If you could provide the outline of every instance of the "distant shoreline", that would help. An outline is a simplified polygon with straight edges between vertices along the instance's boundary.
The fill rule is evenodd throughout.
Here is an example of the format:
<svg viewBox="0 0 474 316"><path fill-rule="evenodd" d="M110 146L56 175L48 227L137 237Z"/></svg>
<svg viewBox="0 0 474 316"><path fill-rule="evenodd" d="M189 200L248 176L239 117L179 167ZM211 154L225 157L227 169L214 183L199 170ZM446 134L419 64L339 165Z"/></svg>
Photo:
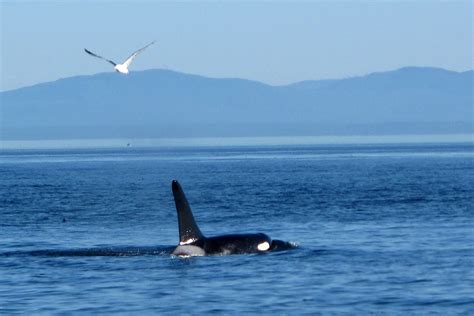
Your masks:
<svg viewBox="0 0 474 316"><path fill-rule="evenodd" d="M107 149L132 148L177 147L230 147L275 146L331 145L400 144L453 143L474 143L474 134L441 134L437 135L392 135L370 136L355 135L351 136L314 136L260 137L213 137L191 138L148 138L140 139L126 138L104 139L76 139L54 140L0 140L0 150L61 149Z"/></svg>
<svg viewBox="0 0 474 316"><path fill-rule="evenodd" d="M115 139L205 137L226 137L330 135L385 135L474 134L472 100L472 78L474 71L455 72L437 68L421 67L405 67L391 71L368 74L364 76L335 80L310 80L282 86L271 86L258 82L237 78L219 79L160 69L133 72L126 76L121 76L111 72L87 76L75 76L16 90L1 93L2 106L0 139L5 140L76 139ZM114 146L123 146L120 142L113 141ZM235 138L226 138L225 143ZM161 146L162 141L154 142Z"/></svg>

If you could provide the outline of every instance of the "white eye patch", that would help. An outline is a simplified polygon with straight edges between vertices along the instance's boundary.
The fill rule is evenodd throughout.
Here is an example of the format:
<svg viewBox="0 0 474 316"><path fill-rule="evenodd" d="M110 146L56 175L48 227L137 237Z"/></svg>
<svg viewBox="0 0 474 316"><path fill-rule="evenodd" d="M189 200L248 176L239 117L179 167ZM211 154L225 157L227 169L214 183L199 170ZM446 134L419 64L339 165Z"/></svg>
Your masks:
<svg viewBox="0 0 474 316"><path fill-rule="evenodd" d="M260 251L265 251L269 249L270 248L270 244L266 241L265 242L258 244L257 249Z"/></svg>

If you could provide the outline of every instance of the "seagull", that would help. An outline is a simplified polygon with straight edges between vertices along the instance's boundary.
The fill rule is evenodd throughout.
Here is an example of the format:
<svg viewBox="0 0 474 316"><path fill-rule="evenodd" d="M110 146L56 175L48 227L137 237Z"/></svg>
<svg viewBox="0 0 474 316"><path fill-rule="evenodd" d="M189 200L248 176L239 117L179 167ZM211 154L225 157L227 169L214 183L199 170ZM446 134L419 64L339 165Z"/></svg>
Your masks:
<svg viewBox="0 0 474 316"><path fill-rule="evenodd" d="M116 71L123 74L128 74L129 72L128 68L129 66L137 55L146 49L146 48L155 43L154 41L139 49L130 55L123 63L119 64L118 64L113 61L98 55L84 48L85 52L92 56L102 59L108 62L114 66L115 71Z"/></svg>

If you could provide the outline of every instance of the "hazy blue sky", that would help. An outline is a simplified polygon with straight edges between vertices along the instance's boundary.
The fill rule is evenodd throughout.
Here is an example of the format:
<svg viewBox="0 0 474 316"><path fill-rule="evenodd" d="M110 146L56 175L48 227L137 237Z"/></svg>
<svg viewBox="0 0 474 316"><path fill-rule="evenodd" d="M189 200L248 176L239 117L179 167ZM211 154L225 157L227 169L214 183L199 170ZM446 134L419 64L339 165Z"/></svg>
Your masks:
<svg viewBox="0 0 474 316"><path fill-rule="evenodd" d="M131 70L163 68L215 77L238 77L257 80L272 84L282 84L309 79L338 78L394 69L405 66L433 66L459 71L472 69L473 47L473 1L372 1L252 2L248 1L206 2L96 1L1 1L1 91L71 76L112 71L111 65L86 55L83 51L84 47L117 61L122 61L134 50L153 40L158 42L142 54L131 66Z"/></svg>

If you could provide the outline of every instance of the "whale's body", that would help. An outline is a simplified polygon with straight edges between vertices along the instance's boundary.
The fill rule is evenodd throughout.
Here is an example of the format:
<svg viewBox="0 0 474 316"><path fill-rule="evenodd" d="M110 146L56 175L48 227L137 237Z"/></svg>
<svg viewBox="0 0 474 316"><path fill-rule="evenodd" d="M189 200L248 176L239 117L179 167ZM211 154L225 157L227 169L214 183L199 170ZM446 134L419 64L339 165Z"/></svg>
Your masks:
<svg viewBox="0 0 474 316"><path fill-rule="evenodd" d="M181 186L175 179L172 183L172 188L178 216L179 230L179 244L173 252L174 255L185 256L222 255L239 254L260 253L291 248L292 244L279 240L273 240L267 235L262 233L248 234L236 234L211 237L205 237L200 230L196 223L191 209Z"/></svg>

